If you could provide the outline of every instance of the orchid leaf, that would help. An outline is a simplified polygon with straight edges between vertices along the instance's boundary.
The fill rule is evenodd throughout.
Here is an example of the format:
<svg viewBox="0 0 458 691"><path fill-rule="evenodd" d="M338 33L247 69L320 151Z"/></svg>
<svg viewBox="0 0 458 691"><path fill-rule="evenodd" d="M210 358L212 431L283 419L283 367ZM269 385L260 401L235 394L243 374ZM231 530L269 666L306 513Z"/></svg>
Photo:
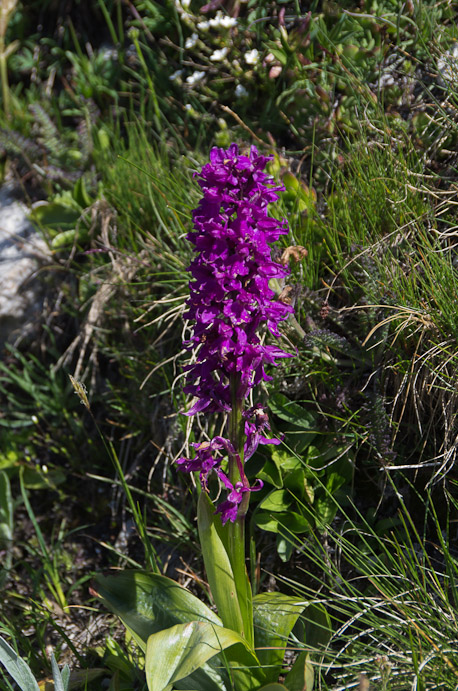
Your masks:
<svg viewBox="0 0 458 691"><path fill-rule="evenodd" d="M255 633L255 645L259 659L266 673L267 681L276 682L281 671L286 645L290 634L306 604L298 604L297 598L276 592L258 594L254 597L253 602Z"/></svg>
<svg viewBox="0 0 458 691"><path fill-rule="evenodd" d="M149 637L146 650L145 668L147 683L149 691L163 691L171 689L174 684L194 673L213 657L220 654L228 648L232 648L230 658L235 659L241 667L246 667L245 682L241 684L237 683L237 689L245 690L259 688L256 671L259 671L259 662L255 655L251 652L247 643L240 635L235 632L208 622L194 621L186 624L180 624L154 634Z"/></svg>
<svg viewBox="0 0 458 691"><path fill-rule="evenodd" d="M325 607L320 603L311 603L304 612L302 618L305 623L305 641L308 647L314 649L321 649L328 645L332 632L331 621L328 613Z"/></svg>
<svg viewBox="0 0 458 691"><path fill-rule="evenodd" d="M127 570L117 575L105 577L101 575L96 576L96 594L113 613L117 614L143 651L146 651L147 643L150 636L173 626L198 620L221 627L222 623L218 616L196 597L167 577L147 572ZM224 691L228 686L228 677L224 669L217 671L208 665L204 665L192 675L192 686L195 691ZM215 664L222 668L223 662L215 659ZM179 682L176 688L181 688Z"/></svg>
<svg viewBox="0 0 458 691"><path fill-rule="evenodd" d="M5 668L8 673L14 680L22 691L39 691L38 685L28 665L23 659L19 657L15 651L4 639L0 637L0 662Z"/></svg>
<svg viewBox="0 0 458 691"><path fill-rule="evenodd" d="M237 593L236 583L229 557L222 538L215 524L219 517L214 516L214 507L205 492L201 492L198 503L198 525L200 542L202 549L207 576L213 598L224 625L229 629L239 632L244 631L244 621Z"/></svg>
<svg viewBox="0 0 458 691"><path fill-rule="evenodd" d="M218 626L222 625L220 618L208 607L188 591L169 578L161 575L139 571L127 570L114 576L96 575L96 595L103 600L106 606L119 617L132 632L142 649L146 650L147 641L150 635L173 625L197 620L210 622Z"/></svg>
<svg viewBox="0 0 458 691"><path fill-rule="evenodd" d="M270 683L262 687L259 691L289 691L286 686L282 684L277 682L278 683Z"/></svg>
<svg viewBox="0 0 458 691"><path fill-rule="evenodd" d="M302 652L298 657L290 671L287 675L285 679L289 691L312 691L314 684L314 671L313 666L310 660L310 655L306 652Z"/></svg>

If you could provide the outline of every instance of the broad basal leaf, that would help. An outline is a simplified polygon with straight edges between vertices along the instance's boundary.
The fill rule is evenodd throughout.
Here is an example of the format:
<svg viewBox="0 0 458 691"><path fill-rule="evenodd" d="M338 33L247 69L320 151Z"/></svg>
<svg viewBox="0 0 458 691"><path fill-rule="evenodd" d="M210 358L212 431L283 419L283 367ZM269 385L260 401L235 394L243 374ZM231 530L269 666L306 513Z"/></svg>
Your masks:
<svg viewBox="0 0 458 691"><path fill-rule="evenodd" d="M299 655L290 671L287 675L285 681L289 691L312 691L314 683L314 670L308 653L304 652Z"/></svg>
<svg viewBox="0 0 458 691"><path fill-rule="evenodd" d="M23 659L18 656L14 650L4 639L0 637L0 662L5 668L8 673L14 680L22 691L40 691L37 683L28 665Z"/></svg>
<svg viewBox="0 0 458 691"><path fill-rule="evenodd" d="M174 683L187 677L200 668L214 656L229 648L228 659L238 661L240 667L246 667L245 683L237 684L237 689L252 689L259 688L256 672L259 671L259 662L254 654L250 652L248 644L240 635L228 629L199 621L195 621L184 624L177 625L152 635L148 640L146 652L145 669L148 687L149 691L163 691L171 689ZM248 682L251 677L252 683Z"/></svg>
<svg viewBox="0 0 458 691"><path fill-rule="evenodd" d="M126 570L114 576L96 576L96 595L101 598L109 609L122 619L124 623L132 632L142 648L146 651L146 644L150 635L179 623L200 620L222 625L220 618L208 607L188 591L167 577L151 573Z"/></svg>
<svg viewBox="0 0 458 691"><path fill-rule="evenodd" d="M299 616L306 605L298 604L298 599L291 596L284 595L278 592L257 594L253 600L255 632L255 647L257 655L263 667L269 682L277 682L282 667L285 649L288 638Z"/></svg>
<svg viewBox="0 0 458 691"><path fill-rule="evenodd" d="M138 571L125 571L117 575L105 577L100 575L96 577L97 589L96 593L104 602L106 606L120 618L145 652L149 636L175 625L198 620L222 627L222 623L218 616L196 597L173 581L160 575ZM194 691L225 691L229 680L224 669L217 671L210 666L205 665L194 673L190 681L191 687ZM179 681L176 688L180 688ZM220 665L220 661L214 661Z"/></svg>

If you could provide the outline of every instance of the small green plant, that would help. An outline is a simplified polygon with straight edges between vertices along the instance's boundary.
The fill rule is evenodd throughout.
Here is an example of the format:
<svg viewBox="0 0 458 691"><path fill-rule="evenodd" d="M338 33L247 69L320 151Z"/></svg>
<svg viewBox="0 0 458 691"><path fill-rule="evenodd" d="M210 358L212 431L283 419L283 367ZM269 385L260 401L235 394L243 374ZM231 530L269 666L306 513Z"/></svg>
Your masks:
<svg viewBox="0 0 458 691"><path fill-rule="evenodd" d="M294 548L297 535L305 534L315 529L323 529L332 522L338 509L337 495L344 499L345 494L344 487L349 491L352 483L354 468L354 460L350 445L330 444L327 435L319 434L319 416L302 406L299 402L290 401L285 395L279 393L269 397L269 410L276 416L278 432L285 441L281 447L272 447L262 455L268 457L263 463L261 457L253 458L254 471L248 466L249 476L255 473L265 483L250 520L250 530L252 537L256 528L276 534L277 550L282 561L288 561ZM252 565L256 561L252 553Z"/></svg>
<svg viewBox="0 0 458 691"><path fill-rule="evenodd" d="M49 682L46 680L38 683L35 678L27 662L19 656L15 650L0 636L0 662L4 667L9 675L15 682L21 691L39 691L46 685L47 689ZM104 669L94 669L81 672L71 672L67 664L60 671L53 653L51 656L51 662L53 678L53 688L56 691L66 691L77 688L87 688L87 684L103 674ZM13 688L6 679L9 689Z"/></svg>

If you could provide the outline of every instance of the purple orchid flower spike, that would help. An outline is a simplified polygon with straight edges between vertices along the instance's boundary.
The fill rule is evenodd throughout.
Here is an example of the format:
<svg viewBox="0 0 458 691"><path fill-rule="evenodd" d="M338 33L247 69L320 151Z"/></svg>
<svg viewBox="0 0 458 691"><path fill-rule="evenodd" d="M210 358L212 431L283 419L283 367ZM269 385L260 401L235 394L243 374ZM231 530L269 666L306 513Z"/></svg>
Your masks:
<svg viewBox="0 0 458 691"><path fill-rule="evenodd" d="M217 507L223 523L236 521L241 504L247 504L250 488L244 472L242 457L250 459L259 444L280 443L264 435L269 428L267 415L259 405L243 413L244 402L253 387L272 378L265 371L266 367L292 355L273 345L264 345L258 332L264 325L275 338L280 336L278 325L294 311L290 305L275 299L275 292L268 286L271 279L282 279L290 273L285 266L272 260L271 244L288 232L287 223L268 216L268 205L278 199L278 192L282 190L264 170L271 157L262 156L253 145L248 156L241 154L236 144L231 144L227 150L215 148L210 152L210 160L196 176L204 195L193 213L194 229L187 237L194 247L195 256L187 270L191 273L190 293L184 318L194 321L193 332L185 347L195 352L195 362L187 367L184 392L194 397L194 403L186 415L194 415L200 412L228 414L229 440L218 437L208 443L194 444L196 455L193 459L179 458L178 463L182 471L199 471L202 485L206 491L209 472L215 471L228 492L227 499ZM223 457L215 455L225 449L229 467L228 477L222 469Z"/></svg>

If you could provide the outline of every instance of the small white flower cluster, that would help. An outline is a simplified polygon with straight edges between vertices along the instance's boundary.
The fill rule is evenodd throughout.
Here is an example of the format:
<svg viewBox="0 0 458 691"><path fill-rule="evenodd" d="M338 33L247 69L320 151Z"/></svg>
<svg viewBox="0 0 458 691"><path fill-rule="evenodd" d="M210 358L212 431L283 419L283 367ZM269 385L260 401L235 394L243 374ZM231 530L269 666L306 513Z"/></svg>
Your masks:
<svg viewBox="0 0 458 691"><path fill-rule="evenodd" d="M244 56L245 62L249 65L256 65L259 60L259 51L255 48L251 50L246 52Z"/></svg>
<svg viewBox="0 0 458 691"><path fill-rule="evenodd" d="M197 33L193 33L191 36L186 39L185 43L185 47L186 49L190 49L194 47L195 46L197 42L199 37Z"/></svg>
<svg viewBox="0 0 458 691"><path fill-rule="evenodd" d="M191 86L193 86L202 80L205 76L205 71L194 71L193 73L186 78L186 83L190 85Z"/></svg>
<svg viewBox="0 0 458 691"><path fill-rule="evenodd" d="M444 53L437 63L437 66L439 74L439 80L443 83L447 82L450 83L456 87L458 80L458 42L455 42L450 50Z"/></svg>
<svg viewBox="0 0 458 691"><path fill-rule="evenodd" d="M228 47L223 47L222 49L218 49L213 52L209 59L212 61L217 62L224 60L229 50Z"/></svg>
<svg viewBox="0 0 458 691"><path fill-rule="evenodd" d="M173 73L173 74L169 76L170 81L179 81L183 74L183 70L181 69L177 70Z"/></svg>
<svg viewBox="0 0 458 691"><path fill-rule="evenodd" d="M191 0L175 0L175 7L182 21L190 26L193 24L194 18L192 14L188 11L190 7Z"/></svg>
<svg viewBox="0 0 458 691"><path fill-rule="evenodd" d="M223 29L229 29L233 27L237 24L237 19L224 14L219 10L216 14L214 18L207 20L202 21L197 24L197 29L200 31L205 31L210 28Z"/></svg>

